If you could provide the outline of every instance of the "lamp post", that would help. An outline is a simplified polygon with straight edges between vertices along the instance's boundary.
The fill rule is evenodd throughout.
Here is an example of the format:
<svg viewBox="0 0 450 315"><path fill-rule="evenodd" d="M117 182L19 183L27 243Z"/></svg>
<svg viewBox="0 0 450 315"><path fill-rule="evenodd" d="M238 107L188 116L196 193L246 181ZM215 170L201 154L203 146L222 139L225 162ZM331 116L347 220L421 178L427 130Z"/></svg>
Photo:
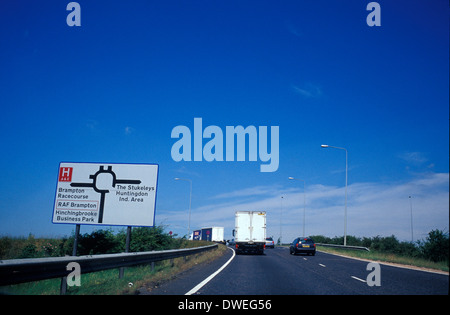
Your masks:
<svg viewBox="0 0 450 315"><path fill-rule="evenodd" d="M280 235L279 240L281 246L282 244L282 219L283 203L283 196L281 196L280 209Z"/></svg>
<svg viewBox="0 0 450 315"><path fill-rule="evenodd" d="M346 246L347 232L347 193L348 173L348 154L347 149L340 147L333 146L327 145L322 144L321 147L324 148L333 148L338 149L345 150L346 158L346 167L345 186L345 204L344 223L344 246Z"/></svg>
<svg viewBox="0 0 450 315"><path fill-rule="evenodd" d="M306 205L305 207L306 201L305 203L306 198L305 183L306 183L305 180L299 179L292 177L287 178L290 180L294 180L303 181L303 193L304 197L303 207L303 237L305 237L305 213Z"/></svg>
<svg viewBox="0 0 450 315"><path fill-rule="evenodd" d="M189 211L188 228L188 239L190 236L190 229L191 213L191 209L192 191L192 180L183 178L175 178L176 181L180 180L187 181L189 182L190 186L190 192L189 207Z"/></svg>
<svg viewBox="0 0 450 315"><path fill-rule="evenodd" d="M409 196L410 203L410 207L411 221L411 244L413 241L413 215L412 202L412 198L413 197Z"/></svg>

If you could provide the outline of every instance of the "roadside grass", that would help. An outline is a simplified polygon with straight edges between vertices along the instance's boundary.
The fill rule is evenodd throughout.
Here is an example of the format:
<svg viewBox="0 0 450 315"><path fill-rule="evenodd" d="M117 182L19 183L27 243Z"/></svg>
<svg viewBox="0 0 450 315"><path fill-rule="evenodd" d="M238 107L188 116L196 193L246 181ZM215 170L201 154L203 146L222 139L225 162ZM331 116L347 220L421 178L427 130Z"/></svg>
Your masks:
<svg viewBox="0 0 450 315"><path fill-rule="evenodd" d="M67 295L131 295L138 294L140 288L144 287L148 290L160 285L159 284L174 278L178 274L193 267L198 264L212 261L221 256L226 250L226 246L219 244L218 248L213 250L189 256L172 259L154 263L154 270L150 264L124 268L124 277L119 279L119 269L113 269L87 274L81 274L81 286L67 287ZM0 294L27 295L60 295L60 289L61 279L57 278L14 285L0 287Z"/></svg>
<svg viewBox="0 0 450 315"><path fill-rule="evenodd" d="M337 248L333 248L321 246L317 245L317 249L324 252L368 260L375 261L398 264L417 267L422 268L442 271L449 272L449 268L448 261L435 262L421 258L418 258L402 256L390 253L385 253L377 251L369 251L371 252L356 250L352 250Z"/></svg>

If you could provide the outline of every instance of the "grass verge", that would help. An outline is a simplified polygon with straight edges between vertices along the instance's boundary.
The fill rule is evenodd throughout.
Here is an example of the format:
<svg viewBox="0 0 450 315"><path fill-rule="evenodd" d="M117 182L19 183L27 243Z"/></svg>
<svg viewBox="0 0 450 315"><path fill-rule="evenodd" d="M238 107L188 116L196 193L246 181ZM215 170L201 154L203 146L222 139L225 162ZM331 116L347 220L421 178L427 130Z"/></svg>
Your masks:
<svg viewBox="0 0 450 315"><path fill-rule="evenodd" d="M179 273L189 269L198 264L206 262L212 261L221 256L226 250L226 246L219 244L218 248L213 250L189 256L177 258L160 262L156 262L153 271L151 264L126 268L122 279L118 279L119 269L114 269L86 274L81 274L81 287L72 286L67 288L67 295L130 295L137 294L139 288L156 286L160 283L172 279ZM59 278L0 287L0 294L29 295L59 295L61 279Z"/></svg>
<svg viewBox="0 0 450 315"><path fill-rule="evenodd" d="M384 253L376 251L372 251L368 252L366 251L352 250L337 248L333 248L321 246L317 246L317 249L324 252L355 258L363 259L373 261L397 264L409 267L416 267L424 270L449 272L449 267L447 262L432 262L432 261L419 258L408 257L396 255L391 253Z"/></svg>

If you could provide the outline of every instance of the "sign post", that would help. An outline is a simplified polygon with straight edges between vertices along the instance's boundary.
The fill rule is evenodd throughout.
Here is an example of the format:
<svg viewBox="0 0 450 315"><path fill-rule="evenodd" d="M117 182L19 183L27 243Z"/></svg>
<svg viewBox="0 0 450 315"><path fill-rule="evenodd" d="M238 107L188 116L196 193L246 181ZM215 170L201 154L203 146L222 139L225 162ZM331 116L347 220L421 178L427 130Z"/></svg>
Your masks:
<svg viewBox="0 0 450 315"><path fill-rule="evenodd" d="M80 229L80 224L76 224L75 231L73 247L72 252L72 256L76 256L77 255L78 237L79 239ZM67 276L61 278L60 293L60 295L65 295L67 291Z"/></svg>
<svg viewBox="0 0 450 315"><path fill-rule="evenodd" d="M125 251L127 254L130 250L131 234L131 226L128 226L127 229L126 240ZM125 267L121 267L120 269L119 267L119 278L122 279L124 274Z"/></svg>
<svg viewBox="0 0 450 315"><path fill-rule="evenodd" d="M125 164L103 163L64 163L60 163L52 223L135 226L154 226L154 222L158 169L158 164Z"/></svg>
<svg viewBox="0 0 450 315"><path fill-rule="evenodd" d="M126 164L104 163L74 163L62 162L59 167L58 178L53 213L52 222L58 224L76 224L76 228L72 256L76 256L79 233L81 224L102 225L116 225L127 226L126 253L130 250L131 226L154 226L157 182L159 165L155 164ZM62 277L60 293L65 295L67 288L67 277ZM124 268L120 268L119 277L123 278Z"/></svg>

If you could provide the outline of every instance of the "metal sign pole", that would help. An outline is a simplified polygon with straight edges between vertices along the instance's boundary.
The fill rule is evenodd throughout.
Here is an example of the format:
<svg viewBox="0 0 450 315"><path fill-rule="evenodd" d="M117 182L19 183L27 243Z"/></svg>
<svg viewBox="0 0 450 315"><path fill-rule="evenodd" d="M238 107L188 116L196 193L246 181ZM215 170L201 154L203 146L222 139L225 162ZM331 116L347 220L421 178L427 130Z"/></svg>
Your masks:
<svg viewBox="0 0 450 315"><path fill-rule="evenodd" d="M76 256L77 254L77 250L78 242L80 231L80 224L76 224L75 235L74 244L73 242L73 247L72 256Z"/></svg>
<svg viewBox="0 0 450 315"><path fill-rule="evenodd" d="M125 252L128 253L130 249L131 233L131 226L127 226L126 243L125 248ZM119 270L119 279L122 279L124 274L124 267L121 267Z"/></svg>
<svg viewBox="0 0 450 315"><path fill-rule="evenodd" d="M80 232L80 224L76 224L75 231L74 243L73 244L72 256L76 256L77 252L78 240ZM63 277L62 279L61 277L60 294L61 295L65 295L67 291L67 277Z"/></svg>

